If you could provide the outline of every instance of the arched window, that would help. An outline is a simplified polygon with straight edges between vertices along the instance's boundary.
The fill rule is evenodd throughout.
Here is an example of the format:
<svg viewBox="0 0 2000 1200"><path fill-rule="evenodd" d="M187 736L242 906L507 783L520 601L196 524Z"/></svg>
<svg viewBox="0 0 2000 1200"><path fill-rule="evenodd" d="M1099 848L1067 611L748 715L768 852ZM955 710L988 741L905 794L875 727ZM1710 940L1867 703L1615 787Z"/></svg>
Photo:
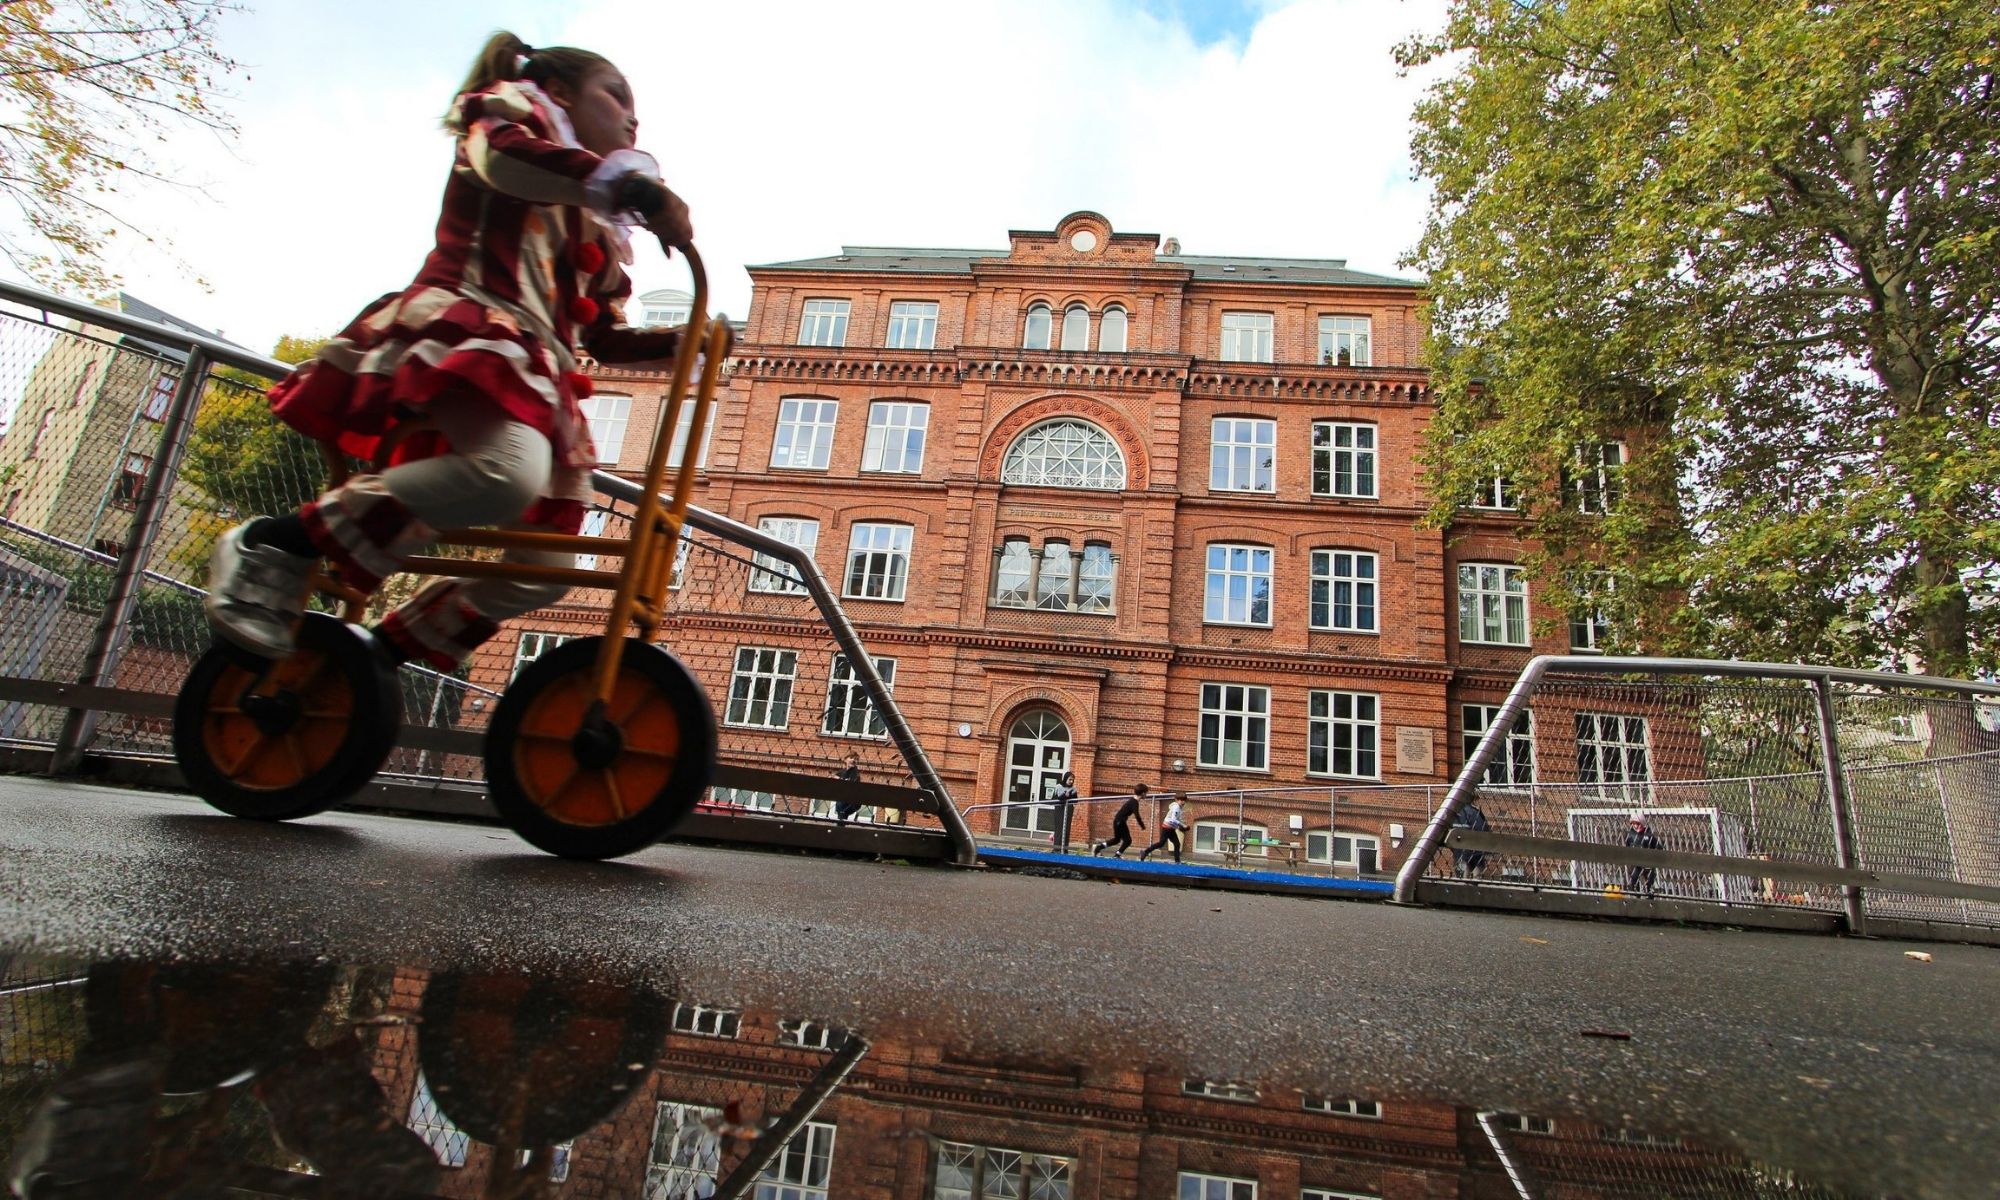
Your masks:
<svg viewBox="0 0 2000 1200"><path fill-rule="evenodd" d="M1127 351L1127 315L1124 308L1114 305L1106 308L1100 320L1099 339L1099 351L1115 353Z"/></svg>
<svg viewBox="0 0 2000 1200"><path fill-rule="evenodd" d="M1089 349L1089 311L1081 304L1071 306L1066 310L1063 322L1061 349L1065 351L1085 351Z"/></svg>
<svg viewBox="0 0 2000 1200"><path fill-rule="evenodd" d="M1049 306L1038 303L1029 307L1026 316L1023 347L1027 349L1046 350L1050 348L1052 312Z"/></svg>
<svg viewBox="0 0 2000 1200"><path fill-rule="evenodd" d="M1125 464L1117 443L1097 426L1072 418L1061 418L1036 425L1021 435L1009 448L1002 463L1002 483L1115 490L1125 487Z"/></svg>

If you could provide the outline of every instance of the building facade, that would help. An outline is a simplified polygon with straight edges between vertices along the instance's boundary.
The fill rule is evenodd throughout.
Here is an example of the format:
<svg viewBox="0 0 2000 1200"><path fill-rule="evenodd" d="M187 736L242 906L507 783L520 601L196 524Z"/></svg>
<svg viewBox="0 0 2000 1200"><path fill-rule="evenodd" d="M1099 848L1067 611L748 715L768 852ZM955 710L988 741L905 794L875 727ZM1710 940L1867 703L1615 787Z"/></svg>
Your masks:
<svg viewBox="0 0 2000 1200"><path fill-rule="evenodd" d="M1538 622L1503 484L1446 531L1422 526L1432 500L1417 458L1433 407L1422 360L1422 292L1417 282L1351 271L1341 261L1196 256L1079 211L1047 230L1011 231L1006 251L846 247L840 255L752 268L753 298L701 461L698 503L810 550L892 682L899 704L978 833L1046 841L1056 816L1042 801L1068 769L1086 796L1128 793L1135 783L1191 796L1192 851L1283 856L1366 873L1392 871L1530 654L1569 650L1568 622ZM866 723L838 720L844 665L796 592L752 569L688 573L673 642L716 698L729 756L814 770L871 741ZM651 374L601 368L592 402L607 466L642 469L663 388ZM560 636L587 630L599 598L583 592L495 644L481 670L490 680ZM1505 768L1520 782L1535 753L1525 728ZM1084 807L1074 836L1102 835L1109 805Z"/></svg>

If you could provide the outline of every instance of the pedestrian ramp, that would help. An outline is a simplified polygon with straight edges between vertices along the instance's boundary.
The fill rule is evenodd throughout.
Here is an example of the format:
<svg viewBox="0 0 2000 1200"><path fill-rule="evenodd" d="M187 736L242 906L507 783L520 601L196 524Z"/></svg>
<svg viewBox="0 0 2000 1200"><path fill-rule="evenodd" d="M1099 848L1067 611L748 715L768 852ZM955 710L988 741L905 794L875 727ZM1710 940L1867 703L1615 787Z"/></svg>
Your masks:
<svg viewBox="0 0 2000 1200"><path fill-rule="evenodd" d="M1220 866L1203 863L1127 859L982 844L977 850L980 865L1016 871L1057 871L1125 882L1236 891L1386 901L1393 897L1393 882Z"/></svg>

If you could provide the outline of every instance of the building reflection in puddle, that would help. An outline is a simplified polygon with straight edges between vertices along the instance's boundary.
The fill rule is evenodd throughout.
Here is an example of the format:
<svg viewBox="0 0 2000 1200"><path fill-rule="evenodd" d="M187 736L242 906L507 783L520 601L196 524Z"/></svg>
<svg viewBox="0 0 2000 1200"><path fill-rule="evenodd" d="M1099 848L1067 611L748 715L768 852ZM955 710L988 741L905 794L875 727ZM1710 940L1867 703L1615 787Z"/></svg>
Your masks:
<svg viewBox="0 0 2000 1200"><path fill-rule="evenodd" d="M942 1048L908 1030L864 1036L782 1012L721 1008L630 987L519 976L311 965L81 964L19 956L0 980L0 1143L9 1146L8 1181L15 1196L633 1197L654 1200L747 1196L759 1200L1175 1197L1180 1200L1834 1196L1788 1173L1672 1140L1560 1118L1223 1079L1117 1064L1031 1062Z"/></svg>

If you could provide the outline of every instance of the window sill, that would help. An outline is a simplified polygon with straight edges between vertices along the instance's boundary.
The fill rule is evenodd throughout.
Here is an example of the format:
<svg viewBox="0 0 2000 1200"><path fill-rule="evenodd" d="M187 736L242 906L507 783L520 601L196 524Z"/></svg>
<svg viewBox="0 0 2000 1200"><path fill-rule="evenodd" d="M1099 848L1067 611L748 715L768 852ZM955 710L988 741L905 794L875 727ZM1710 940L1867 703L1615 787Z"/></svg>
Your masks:
<svg viewBox="0 0 2000 1200"><path fill-rule="evenodd" d="M1371 776L1345 775L1315 772L1309 770L1305 773L1308 778L1317 779L1323 779L1338 782L1348 782L1380 785L1383 781L1381 775Z"/></svg>
<svg viewBox="0 0 2000 1200"><path fill-rule="evenodd" d="M758 730L769 732L789 732L789 726L774 726L725 721L720 723L726 728Z"/></svg>
<svg viewBox="0 0 2000 1200"><path fill-rule="evenodd" d="M1272 768L1256 768L1232 766L1217 764L1196 762L1195 766L1197 770L1226 772L1234 774L1241 774L1263 776L1270 777L1273 773Z"/></svg>
<svg viewBox="0 0 2000 1200"><path fill-rule="evenodd" d="M1346 502L1356 502L1374 504L1379 504L1383 501L1381 495L1347 495L1328 493L1311 492L1311 499Z"/></svg>
<svg viewBox="0 0 2000 1200"><path fill-rule="evenodd" d="M1242 488L1236 488L1216 487L1211 485L1209 494L1215 496L1226 496L1234 498L1247 497L1262 497L1275 499L1277 495L1276 489Z"/></svg>
<svg viewBox="0 0 2000 1200"><path fill-rule="evenodd" d="M1497 649L1526 650L1532 648L1530 643L1493 642L1472 640L1461 637L1459 641L1461 646L1468 647L1483 647Z"/></svg>
<svg viewBox="0 0 2000 1200"><path fill-rule="evenodd" d="M1111 618L1117 614L1112 610L1089 610L1074 608L1038 608L1033 606L996 604L989 601L987 607L989 611L1031 614Z"/></svg>
<svg viewBox="0 0 2000 1200"><path fill-rule="evenodd" d="M851 595L843 593L840 598L844 600L850 600L876 603L900 605L906 603L906 598L892 598Z"/></svg>
<svg viewBox="0 0 2000 1200"><path fill-rule="evenodd" d="M1308 633L1364 637L1379 637L1382 632L1378 629L1359 629L1309 625Z"/></svg>
<svg viewBox="0 0 2000 1200"><path fill-rule="evenodd" d="M1247 629L1260 629L1269 630L1273 628L1272 623L1238 622L1216 621L1204 619L1203 623L1204 627Z"/></svg>

